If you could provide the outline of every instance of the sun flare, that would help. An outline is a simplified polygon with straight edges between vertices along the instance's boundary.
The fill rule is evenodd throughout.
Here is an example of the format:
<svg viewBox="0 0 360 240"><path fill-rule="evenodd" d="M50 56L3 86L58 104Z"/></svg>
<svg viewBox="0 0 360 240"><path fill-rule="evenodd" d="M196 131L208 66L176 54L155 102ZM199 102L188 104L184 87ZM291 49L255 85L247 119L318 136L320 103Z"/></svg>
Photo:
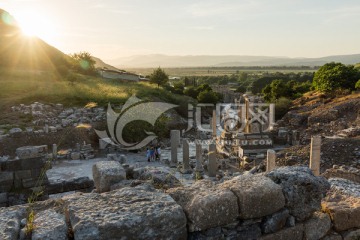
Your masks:
<svg viewBox="0 0 360 240"><path fill-rule="evenodd" d="M19 14L15 17L24 35L32 37L38 37L48 42L53 42L54 38L55 38L56 32L53 24L50 19L44 16L41 16L32 12L24 12Z"/></svg>

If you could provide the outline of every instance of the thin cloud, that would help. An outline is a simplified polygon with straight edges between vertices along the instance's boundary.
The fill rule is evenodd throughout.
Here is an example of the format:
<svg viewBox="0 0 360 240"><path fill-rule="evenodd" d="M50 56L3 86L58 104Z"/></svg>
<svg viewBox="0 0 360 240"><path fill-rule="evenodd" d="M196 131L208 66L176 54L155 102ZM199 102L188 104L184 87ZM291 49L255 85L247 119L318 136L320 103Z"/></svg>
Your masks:
<svg viewBox="0 0 360 240"><path fill-rule="evenodd" d="M206 30L211 31L209 30L214 30L214 27L212 26L192 26L187 28L190 28L188 29L199 30Z"/></svg>

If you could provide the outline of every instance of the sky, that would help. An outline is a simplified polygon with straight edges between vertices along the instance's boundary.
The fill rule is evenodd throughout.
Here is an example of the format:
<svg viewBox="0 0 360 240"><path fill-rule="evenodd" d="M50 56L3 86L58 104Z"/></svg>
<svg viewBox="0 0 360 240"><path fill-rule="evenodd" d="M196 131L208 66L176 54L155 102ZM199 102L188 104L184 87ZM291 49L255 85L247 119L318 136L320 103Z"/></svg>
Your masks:
<svg viewBox="0 0 360 240"><path fill-rule="evenodd" d="M133 55L152 54L181 55L242 55L265 56L312 57L346 54L355 54L360 53L360 0L354 0L102 0L0 0L0 7L14 16L25 31L38 36L65 53L72 53L82 51L86 51L105 60L109 60Z"/></svg>

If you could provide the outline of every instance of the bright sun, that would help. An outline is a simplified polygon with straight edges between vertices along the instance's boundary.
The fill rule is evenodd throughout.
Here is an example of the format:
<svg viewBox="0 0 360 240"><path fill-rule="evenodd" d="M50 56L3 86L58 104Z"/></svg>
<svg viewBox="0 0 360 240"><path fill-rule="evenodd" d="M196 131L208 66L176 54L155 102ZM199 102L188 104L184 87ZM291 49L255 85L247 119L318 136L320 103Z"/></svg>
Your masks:
<svg viewBox="0 0 360 240"><path fill-rule="evenodd" d="M32 12L24 12L14 16L17 21L24 35L31 36L31 37L35 36L40 38L48 42L53 42L55 38L56 32L52 23L50 19L44 16L37 15Z"/></svg>

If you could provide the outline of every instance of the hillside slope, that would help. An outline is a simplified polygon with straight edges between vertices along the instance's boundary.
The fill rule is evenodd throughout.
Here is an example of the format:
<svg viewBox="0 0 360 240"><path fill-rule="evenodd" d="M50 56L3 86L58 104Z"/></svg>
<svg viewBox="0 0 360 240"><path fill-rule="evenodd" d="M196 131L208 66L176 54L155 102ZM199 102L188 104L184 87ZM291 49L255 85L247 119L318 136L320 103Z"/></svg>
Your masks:
<svg viewBox="0 0 360 240"><path fill-rule="evenodd" d="M1 41L0 50L0 67L8 67L16 69L47 70L55 70L62 66L68 66L68 56L57 49L51 46L42 40L36 37L27 37L23 35L14 18L9 13L4 10L0 9L0 43Z"/></svg>
<svg viewBox="0 0 360 240"><path fill-rule="evenodd" d="M310 140L311 136L320 135L323 137L321 149L321 173L335 165L345 165L360 168L360 93L356 93L343 96L329 96L315 92L309 92L302 97L297 99L293 102L294 106L284 117L281 121L278 121L279 127L285 127L289 129L299 130L302 144L299 146L293 146L278 154L278 165L309 165Z"/></svg>

